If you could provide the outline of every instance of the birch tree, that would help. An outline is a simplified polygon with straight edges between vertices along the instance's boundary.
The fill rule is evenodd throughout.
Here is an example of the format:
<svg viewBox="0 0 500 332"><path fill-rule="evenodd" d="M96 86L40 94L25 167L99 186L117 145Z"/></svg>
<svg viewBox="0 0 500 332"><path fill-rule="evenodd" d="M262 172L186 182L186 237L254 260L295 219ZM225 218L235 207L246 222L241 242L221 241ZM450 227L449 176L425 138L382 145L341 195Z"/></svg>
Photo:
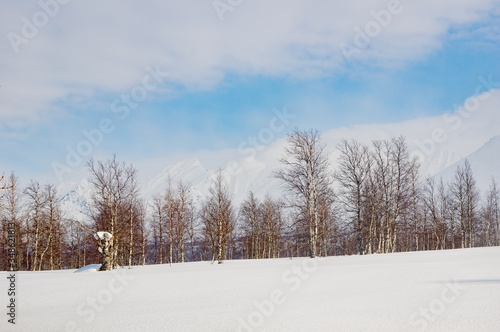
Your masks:
<svg viewBox="0 0 500 332"><path fill-rule="evenodd" d="M138 221L140 229L141 241L141 263L143 266L146 265L146 247L151 230L149 229L147 221L148 210L148 206L145 200L142 199L137 202L138 217Z"/></svg>
<svg viewBox="0 0 500 332"><path fill-rule="evenodd" d="M193 220L194 208L192 200L190 196L190 186L182 181L179 181L176 191L176 212L175 235L175 239L177 251L180 257L179 260L184 263L186 259L186 243L189 236L189 232L190 224Z"/></svg>
<svg viewBox="0 0 500 332"><path fill-rule="evenodd" d="M0 194L4 198L3 203L0 198L0 211L1 223L3 232L1 234L6 236L1 242L1 244L10 249L8 242L8 233L10 229L9 224L14 225L15 237L15 244L14 248L15 256L15 261L18 269L22 266L23 256L22 230L21 205L22 193L19 187L17 176L12 172L6 181L5 180L2 175L0 182L0 190L3 190L3 194ZM8 255L3 255L1 256L6 259L2 263L2 268L6 270L10 268L8 261Z"/></svg>
<svg viewBox="0 0 500 332"><path fill-rule="evenodd" d="M48 254L48 269L52 270L61 268L61 263L60 263L62 252L61 253L62 237L62 212L60 206L60 198L54 185L45 185L44 194L46 198L46 208L44 214L45 215L44 220L46 221L42 230L42 239L41 239L43 250L41 253L39 265L39 270L42 270L42 266L45 255Z"/></svg>
<svg viewBox="0 0 500 332"><path fill-rule="evenodd" d="M152 227L154 247L155 257L155 262L158 264L163 264L164 248L165 219L164 210L164 199L163 195L157 195L153 198L152 207L153 212L152 221Z"/></svg>
<svg viewBox="0 0 500 332"><path fill-rule="evenodd" d="M490 186L488 192L486 196L486 201L482 213L486 226L486 246L499 246L500 244L500 193L496 183L494 179L492 178Z"/></svg>
<svg viewBox="0 0 500 332"><path fill-rule="evenodd" d="M430 216L432 224L432 229L435 239L433 249L446 249L446 241L449 230L448 226L449 206L449 200L442 180L442 178L436 188L435 181L433 178L427 178L425 188L424 186L425 200L425 204Z"/></svg>
<svg viewBox="0 0 500 332"><path fill-rule="evenodd" d="M412 181L415 168L418 169L418 162L416 158L410 158L408 148L404 137L400 136L389 141L374 141L374 166L372 169L379 187L382 189L381 204L382 210L378 252L395 252L397 249L397 244L400 222L405 219L403 216L408 213L408 209L411 205Z"/></svg>
<svg viewBox="0 0 500 332"><path fill-rule="evenodd" d="M245 258L250 259L256 259L260 258L260 243L261 219L260 203L252 192L249 192L247 199L242 204L240 208L240 216L242 225L244 246Z"/></svg>
<svg viewBox="0 0 500 332"><path fill-rule="evenodd" d="M124 241L127 237L129 228L130 214L126 213L128 204L132 192L131 187L135 180L136 171L133 166L118 162L115 157L105 162L101 161L90 160L87 165L91 175L89 182L93 185L94 193L92 200L94 229L110 233L113 237L109 241L109 250L111 254L111 262L112 268L116 268L118 264L119 253L123 254Z"/></svg>
<svg viewBox="0 0 500 332"><path fill-rule="evenodd" d="M475 246L475 235L478 219L478 214L479 192L476 186L476 182L474 178L470 164L467 159L466 159L463 165L457 166L454 180L450 186L451 193L457 207L458 221L459 219L461 230L461 248L470 248Z"/></svg>
<svg viewBox="0 0 500 332"><path fill-rule="evenodd" d="M128 179L130 183L129 188L129 254L128 263L129 269L131 269L133 257L133 250L135 242L134 241L134 229L136 224L136 220L135 216L138 200L139 191L137 185L137 170L131 167L126 170Z"/></svg>
<svg viewBox="0 0 500 332"><path fill-rule="evenodd" d="M338 162L338 169L335 174L335 178L341 186L340 199L343 204L345 210L353 222L358 244L358 250L361 255L364 253L364 243L363 232L364 228L363 213L363 192L369 173L369 167L370 157L368 147L355 140L348 141L343 139L338 146L340 154Z"/></svg>
<svg viewBox="0 0 500 332"><path fill-rule="evenodd" d="M290 205L299 211L304 212L305 222L308 228L308 246L309 255L312 259L317 256L318 237L320 224L319 210L321 198L325 195L331 195L331 186L332 180L328 170L329 162L324 150L324 146L321 142L321 137L317 130L302 131L296 129L288 137L288 144L285 150L284 156L279 160L284 167L275 173L275 177L281 180L285 188L285 194L288 196Z"/></svg>
<svg viewBox="0 0 500 332"><path fill-rule="evenodd" d="M25 194L28 199L28 204L29 210L27 223L28 229L28 237L31 238L31 242L33 246L31 264L27 269L31 268L32 271L35 271L39 265L39 259L41 247L40 245L41 241L41 235L44 225L44 211L47 201L43 191L37 181L32 180L25 190Z"/></svg>
<svg viewBox="0 0 500 332"><path fill-rule="evenodd" d="M203 233L210 242L212 251L212 262L217 261L220 263L227 258L228 251L235 224L235 217L230 192L224 179L222 170L219 170L213 183L209 191L209 195L203 204L201 211L201 219L203 223Z"/></svg>
<svg viewBox="0 0 500 332"><path fill-rule="evenodd" d="M263 254L265 258L278 258L280 254L281 244L281 235L283 227L282 204L281 202L273 199L267 194L261 205L260 211L262 215L262 220L261 225L262 225L263 249ZM320 216L320 228L321 226L321 214Z"/></svg>

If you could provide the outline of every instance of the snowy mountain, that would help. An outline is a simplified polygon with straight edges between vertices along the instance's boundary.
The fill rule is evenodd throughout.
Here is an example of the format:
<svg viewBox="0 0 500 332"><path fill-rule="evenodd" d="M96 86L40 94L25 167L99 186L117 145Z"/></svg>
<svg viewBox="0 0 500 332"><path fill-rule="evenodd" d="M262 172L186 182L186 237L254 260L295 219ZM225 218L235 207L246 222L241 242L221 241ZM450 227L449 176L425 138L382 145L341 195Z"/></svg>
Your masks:
<svg viewBox="0 0 500 332"><path fill-rule="evenodd" d="M276 197L281 197L281 189L279 181L272 176L272 171L279 167L277 155L276 160L267 164L252 157L246 157L239 160L226 163L222 168L225 179L233 196L235 205L238 206L246 197L249 191L253 191L256 196L262 198L267 194ZM456 152L450 151L440 151L427 165L427 169L437 169L441 170L434 176L441 177L446 181L452 181L456 167L467 158L471 164L479 188L483 193L488 189L492 176L500 180L500 135L492 138L480 148L474 152L458 160ZM208 169L196 158L192 158L169 166L160 173L156 175L140 189L146 200L151 200L154 195L161 193L165 190L167 181L169 177L175 185L180 180L191 185L191 194L196 204L200 203L207 195L219 169ZM67 183L59 186L59 192L65 193L62 199L62 206L67 215L82 220L86 219L88 202L90 201L92 190L90 183L85 179L78 183ZM336 151L329 153L333 164L332 171L335 169Z"/></svg>
<svg viewBox="0 0 500 332"><path fill-rule="evenodd" d="M87 179L83 179L80 183L64 183L58 186L58 192L63 195L61 199L61 207L64 212L66 217L78 220L83 221L87 220L89 212L88 207L88 202L90 202L92 195L92 185Z"/></svg>
<svg viewBox="0 0 500 332"><path fill-rule="evenodd" d="M192 186L192 196L195 201L199 201L203 196L199 188L204 188L209 178L210 172L195 158L193 158L165 168L161 173L157 175L142 188L142 193L145 195L147 199L151 199L155 194L161 193L164 189L169 178L173 183L177 183L178 181L182 181L186 183L192 184L196 183L196 187Z"/></svg>
<svg viewBox="0 0 500 332"><path fill-rule="evenodd" d="M228 185L236 206L240 204L246 197L249 191L253 191L258 197L264 197L267 193L275 197L280 196L280 186L277 179L272 178L273 168L248 158L237 161L231 161L221 167L225 181ZM143 197L150 201L157 194L164 193L169 176L174 186L180 181L191 185L191 196L196 204L200 203L207 195L217 175L218 169L207 170L196 157L167 167L160 173L155 176L140 189ZM88 214L88 204L91 200L92 188L88 180L84 179L79 183L65 183L58 186L58 191L64 194L62 198L62 207L68 217L84 220Z"/></svg>
<svg viewBox="0 0 500 332"><path fill-rule="evenodd" d="M464 105L474 98L481 101L474 111L465 106L447 114L426 118L421 118L399 123L371 124L358 125L348 128L335 128L322 133L322 139L326 146L324 151L329 154L333 172L338 155L337 146L342 139L355 139L367 145L371 145L373 140L390 139L401 135L405 136L411 155L417 156L421 162L421 177L442 176L447 181L452 178L457 164L467 158L470 162L480 190L484 193L488 188L492 175L500 182L500 131L498 127L500 116L498 109L500 102L500 90L493 90L480 96L472 96ZM281 189L279 181L272 176L273 171L280 167L279 160L283 154L286 144L283 131L280 138L269 144L242 149L238 148L218 151L202 151L191 154L187 159L167 162L161 159L145 163L138 167L143 185L141 191L144 197L149 200L156 194L165 190L167 177L171 177L174 183L180 180L191 185L193 199L198 203L207 195L219 168L223 169L224 176L233 195L234 202L237 207L245 198L249 191L253 191L256 196L262 198L267 194L276 197L281 197ZM86 179L80 182L64 183L57 188L63 196L63 208L69 215L84 219L91 191L90 185ZM162 169L161 165L169 165Z"/></svg>
<svg viewBox="0 0 500 332"><path fill-rule="evenodd" d="M462 165L466 159L469 161L473 174L481 193L485 193L490 187L492 176L498 184L500 180L500 135L499 135L492 138L487 142L478 150L454 163L434 176L438 179L442 177L444 182L449 182L453 181L457 166Z"/></svg>

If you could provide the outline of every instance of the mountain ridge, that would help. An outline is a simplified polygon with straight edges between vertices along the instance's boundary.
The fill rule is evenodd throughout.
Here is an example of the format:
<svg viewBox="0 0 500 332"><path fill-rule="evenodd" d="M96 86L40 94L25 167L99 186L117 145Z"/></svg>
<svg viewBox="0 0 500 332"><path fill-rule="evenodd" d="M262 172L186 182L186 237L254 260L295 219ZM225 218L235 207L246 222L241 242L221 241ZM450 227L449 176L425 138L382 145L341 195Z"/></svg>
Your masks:
<svg viewBox="0 0 500 332"><path fill-rule="evenodd" d="M268 194L276 198L282 197L281 187L278 179L271 177L276 164L266 164L256 160L252 157L245 157L237 161L232 160L220 168L231 193L232 193L235 206L239 206L251 190L259 199ZM146 200L151 201L154 195L161 193L165 190L169 176L174 185L180 181L190 185L191 191L195 204L199 204L207 195L219 169L207 169L198 158L194 157L166 167L160 173L156 175L145 185L141 187L141 193ZM500 178L500 168L496 166L500 164L500 135L496 135L483 144L479 149L457 161L448 158L448 165L437 173L430 176L440 178L447 182L452 181L455 170L465 159L469 160L479 188L482 193L488 189L491 177ZM91 199L92 191L91 184L86 178L79 183L73 183L73 187L68 191L72 184L61 184L60 189L66 188L67 192L63 196L62 201L63 209L69 217L84 220L88 214L88 203ZM328 154L330 159L336 159L336 150ZM440 156L450 155L450 151L440 151ZM421 173L422 181L426 176ZM336 165L332 165L332 173Z"/></svg>

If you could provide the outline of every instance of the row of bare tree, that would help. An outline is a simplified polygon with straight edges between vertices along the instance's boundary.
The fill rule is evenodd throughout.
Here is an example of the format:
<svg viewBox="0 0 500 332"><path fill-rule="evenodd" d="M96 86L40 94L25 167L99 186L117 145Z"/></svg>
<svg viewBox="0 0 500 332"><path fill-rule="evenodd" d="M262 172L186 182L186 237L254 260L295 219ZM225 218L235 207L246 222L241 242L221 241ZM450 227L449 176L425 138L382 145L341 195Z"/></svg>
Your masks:
<svg viewBox="0 0 500 332"><path fill-rule="evenodd" d="M13 223L15 232L16 263L19 269L34 271L60 269L64 267L63 260L64 226L62 222L59 198L53 185L40 186L39 182L33 181L24 189L19 188L17 177L13 173L6 180L3 189L2 201L0 205L0 221L1 227L0 244L2 251L0 258L0 265L2 270L7 270L9 265L7 260L8 244L8 225Z"/></svg>
<svg viewBox="0 0 500 332"><path fill-rule="evenodd" d="M373 141L371 145L365 145L355 140L342 140L338 146L335 172L330 172L331 168L318 132L314 130L306 131L295 130L288 138L288 147L282 160L283 168L275 174L285 184L285 193L292 220L299 221L295 236L306 238L308 242L308 253L311 257L338 253L363 254L440 249L468 248L476 246L499 245L499 213L500 199L498 189L493 179L484 203L481 205L480 195L468 160L457 167L454 178L449 184L444 184L441 179L437 185L434 178L420 179L419 174L420 165L417 158L411 158L405 139L401 137L385 140Z"/></svg>
<svg viewBox="0 0 500 332"><path fill-rule="evenodd" d="M353 232L356 238L359 253L380 253L440 249L469 248L474 246L499 245L499 192L493 178L485 203L481 205L479 192L468 160L457 167L454 178L448 185L433 178L419 179L419 160L410 157L404 138L400 137L387 141L374 141L371 148L354 141L342 141L339 147L340 155L339 171L334 175L340 185L338 197L345 214L350 217Z"/></svg>
<svg viewBox="0 0 500 332"><path fill-rule="evenodd" d="M168 179L166 192L162 195L158 195L154 197L152 206L153 210L151 228L153 244L154 262L158 264L178 262L186 262L187 243L193 243L196 218L193 202L190 197L190 187L180 181L175 188L172 183L172 179ZM193 247L191 247L191 254L193 254Z"/></svg>
<svg viewBox="0 0 500 332"><path fill-rule="evenodd" d="M454 179L448 183L431 178L419 178L419 161L410 157L405 139L401 137L365 145L355 140L343 140L338 146L335 161L329 159L319 133L315 130L303 131L296 129L288 138L288 145L281 160L282 168L273 175L283 183L283 198L278 199L267 196L260 199L250 192L238 210L234 205L225 172L221 170L214 176L212 186L207 197L196 200L189 185L181 181L175 183L168 178L164 192L147 203L140 194L137 169L114 158L106 161L89 160L88 166L93 192L89 204L89 211L86 220L69 220L61 211L61 201L53 185L43 186L32 180L26 188L20 188L15 174L0 181L0 220L1 224L0 245L0 270L8 269L7 246L7 224L15 224L18 267L23 270L38 270L76 268L92 263L102 262L101 269L107 270L122 266L171 263L201 260L219 261L241 258L251 259L299 256L315 256L382 253L405 251L447 249L499 245L500 193L494 181L482 200L468 161L457 167ZM109 238L95 236L99 232L111 233Z"/></svg>
<svg viewBox="0 0 500 332"><path fill-rule="evenodd" d="M268 196L261 202L251 191L246 199L243 203L240 209L242 256L247 259L272 258L276 258L280 257L280 249L282 246L283 238L282 240L284 222L283 217L283 211L284 205Z"/></svg>

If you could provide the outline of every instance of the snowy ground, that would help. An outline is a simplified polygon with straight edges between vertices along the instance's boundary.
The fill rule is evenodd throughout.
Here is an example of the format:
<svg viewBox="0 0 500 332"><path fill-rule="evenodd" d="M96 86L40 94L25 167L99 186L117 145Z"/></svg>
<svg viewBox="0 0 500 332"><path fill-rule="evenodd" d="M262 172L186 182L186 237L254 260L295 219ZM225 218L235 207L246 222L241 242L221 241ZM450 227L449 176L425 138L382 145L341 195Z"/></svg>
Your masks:
<svg viewBox="0 0 500 332"><path fill-rule="evenodd" d="M0 331L420 331L500 331L500 248L479 248L474 249L362 256L332 257L313 260L305 258L264 260L227 261L220 265L204 262L156 266L137 267L112 272L96 272L94 265L80 273L68 271L18 273L16 287L19 295L17 299L16 325L7 324L6 308L8 287L6 273L2 271L0 285L2 309Z"/></svg>

